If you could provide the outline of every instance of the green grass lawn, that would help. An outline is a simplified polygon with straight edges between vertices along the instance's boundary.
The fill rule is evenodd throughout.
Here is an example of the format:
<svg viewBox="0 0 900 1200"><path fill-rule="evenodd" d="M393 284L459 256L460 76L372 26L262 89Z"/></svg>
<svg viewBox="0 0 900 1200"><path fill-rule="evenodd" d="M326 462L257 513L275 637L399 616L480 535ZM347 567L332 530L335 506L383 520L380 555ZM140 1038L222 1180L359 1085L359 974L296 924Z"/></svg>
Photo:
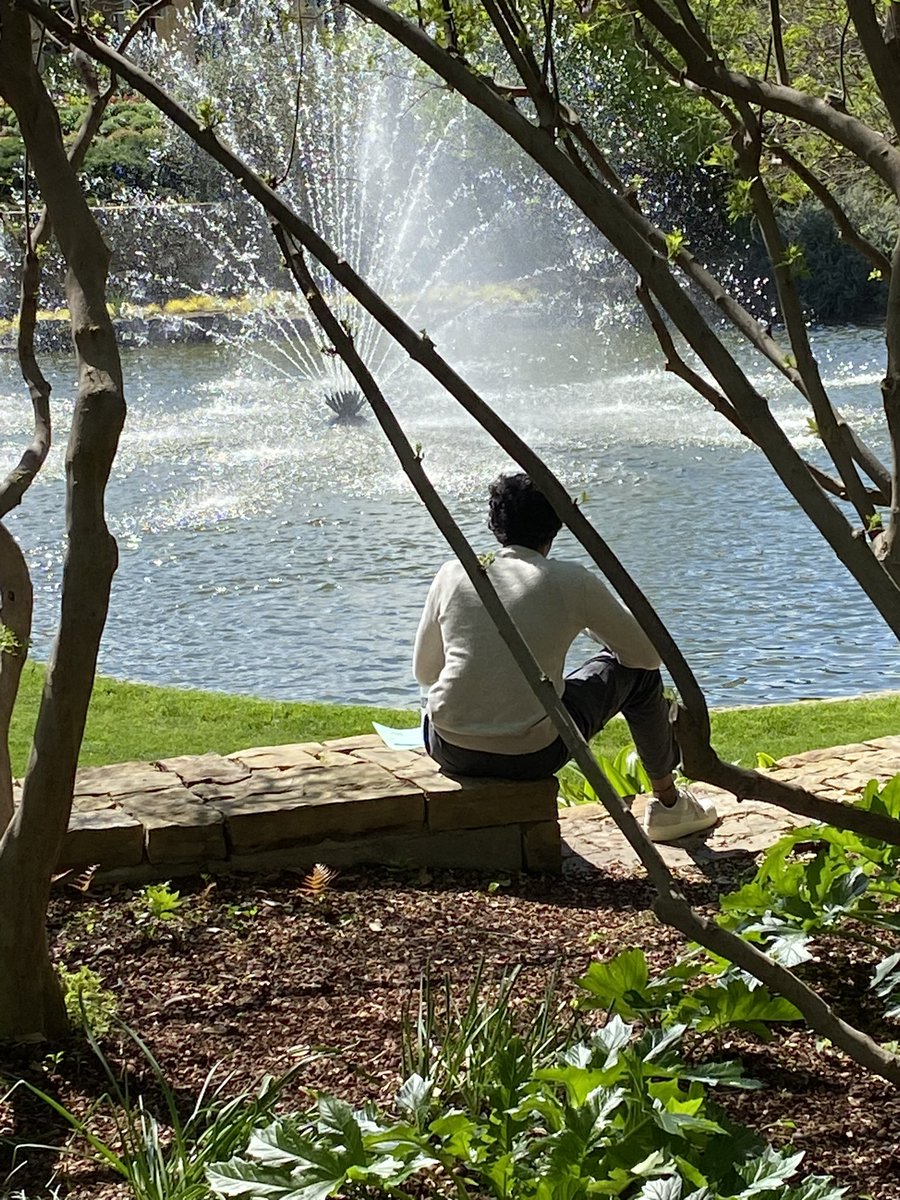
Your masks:
<svg viewBox="0 0 900 1200"><path fill-rule="evenodd" d="M371 732L371 720L396 725L415 725L418 713L376 707L262 700L248 697L158 687L99 678L95 687L80 760L84 766L135 760L147 761L182 754L225 753L252 746L318 740ZM853 742L900 732L900 695L843 701L813 702L779 706L721 710L712 714L713 744L722 758L753 766L758 750L777 758L810 749ZM26 664L12 724L10 744L14 773L21 776L26 764L43 675L41 664ZM615 720L599 735L599 750L610 756L631 739L623 721Z"/></svg>
<svg viewBox="0 0 900 1200"><path fill-rule="evenodd" d="M96 681L80 757L81 765L96 765L137 760L147 761L184 754L225 753L249 747L335 738L372 730L372 719L393 725L417 723L418 715L412 712L399 713L385 708L275 701L194 690L185 690L122 682L102 677ZM44 674L41 664L26 664L10 732L10 749L14 774L21 775L25 767Z"/></svg>

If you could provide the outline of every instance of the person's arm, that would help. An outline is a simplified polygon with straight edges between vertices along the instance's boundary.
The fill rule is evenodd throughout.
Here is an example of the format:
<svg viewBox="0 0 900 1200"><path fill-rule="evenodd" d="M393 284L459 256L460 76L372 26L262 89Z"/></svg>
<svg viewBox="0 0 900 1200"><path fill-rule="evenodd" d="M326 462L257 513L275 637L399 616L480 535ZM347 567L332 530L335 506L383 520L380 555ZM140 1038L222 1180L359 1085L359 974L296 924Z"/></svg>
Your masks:
<svg viewBox="0 0 900 1200"><path fill-rule="evenodd" d="M589 636L609 648L624 666L647 669L657 669L662 665L659 655L633 615L595 575L585 570L586 631Z"/></svg>
<svg viewBox="0 0 900 1200"><path fill-rule="evenodd" d="M444 647L438 617L439 572L432 583L419 624L415 641L413 660L413 673L419 685L423 687L430 687L437 681L444 664Z"/></svg>

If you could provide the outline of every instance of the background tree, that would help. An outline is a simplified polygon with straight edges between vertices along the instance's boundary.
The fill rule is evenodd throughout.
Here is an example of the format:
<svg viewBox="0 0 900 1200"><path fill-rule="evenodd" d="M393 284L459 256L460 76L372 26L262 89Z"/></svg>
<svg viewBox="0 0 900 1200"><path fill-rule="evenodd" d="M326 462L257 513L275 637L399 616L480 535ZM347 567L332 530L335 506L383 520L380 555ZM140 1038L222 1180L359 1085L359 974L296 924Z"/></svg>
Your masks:
<svg viewBox="0 0 900 1200"><path fill-rule="evenodd" d="M0 95L14 111L41 196L67 268L66 289L78 377L78 391L66 457L67 535L59 629L49 662L20 804L12 813L6 730L30 630L30 587L23 559L9 532L0 526L0 584L2 588L0 678L0 893L0 1038L31 1039L60 1036L67 1024L59 982L49 959L44 923L52 874L69 818L76 767L117 558L116 545L104 521L104 493L125 415L121 367L104 291L109 255L91 214L63 142L58 116L34 62L31 19L5 0L0 3ZM37 275L34 230L26 228L26 269L20 330L20 358L35 410L35 441L0 493L0 513L5 514L20 498L49 448L49 389L41 377L31 348Z"/></svg>

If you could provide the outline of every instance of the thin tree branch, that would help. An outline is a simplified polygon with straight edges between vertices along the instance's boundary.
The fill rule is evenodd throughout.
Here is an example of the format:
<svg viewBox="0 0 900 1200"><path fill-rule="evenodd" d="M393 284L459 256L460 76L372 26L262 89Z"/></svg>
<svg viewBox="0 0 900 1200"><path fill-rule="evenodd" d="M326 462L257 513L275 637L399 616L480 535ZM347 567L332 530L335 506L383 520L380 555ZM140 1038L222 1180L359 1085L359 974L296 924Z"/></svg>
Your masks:
<svg viewBox="0 0 900 1200"><path fill-rule="evenodd" d="M845 112L849 106L850 98L846 75L846 49L847 39L852 18L848 15L842 29L839 52L839 76L841 84L841 93L839 101Z"/></svg>
<svg viewBox="0 0 900 1200"><path fill-rule="evenodd" d="M752 434L726 398L721 393L687 365L675 347L674 340L647 287L641 282L636 289L636 295L647 315L665 357L665 368L682 379L728 421L743 436L753 443Z"/></svg>
<svg viewBox="0 0 900 1200"><path fill-rule="evenodd" d="M525 86L538 114L539 122L543 128L550 130L555 128L554 112L555 107L542 79L540 68L530 53L530 43L524 35L525 31L514 5L506 0L484 0L484 7L509 57Z"/></svg>
<svg viewBox="0 0 900 1200"><path fill-rule="evenodd" d="M790 87L754 78L741 72L729 70L721 61L698 52L696 43L656 0L631 0L632 4L678 53L684 61L686 77L700 86L736 100L742 100L795 119L803 124L819 129L834 141L848 149L870 167L900 199L900 151L878 132L860 120L830 105L824 100Z"/></svg>
<svg viewBox="0 0 900 1200"><path fill-rule="evenodd" d="M19 546L4 524L0 523L0 629L3 633L3 643L0 647L0 839L14 815L11 763L9 749L9 729L22 669L26 660L31 632L33 604L32 584L27 565Z"/></svg>
<svg viewBox="0 0 900 1200"><path fill-rule="evenodd" d="M838 416L824 387L817 363L812 353L809 336L796 285L793 265L788 259L787 246L783 239L768 189L759 170L760 142L756 139L749 140L736 137L735 141L741 170L749 185L749 195L773 268L781 313L804 386L804 391L813 410L819 434L843 482L850 500L866 529L870 527L876 511L860 479L845 439L838 428Z"/></svg>
<svg viewBox="0 0 900 1200"><path fill-rule="evenodd" d="M900 74L898 70L898 58L886 41L881 27L876 17L871 0L847 0L847 8L877 88L883 100L894 129L900 130Z"/></svg>
<svg viewBox="0 0 900 1200"><path fill-rule="evenodd" d="M862 442L853 428L840 418L837 426L846 442L849 453L873 483L876 491L870 496L877 505L886 506L890 504L892 487L891 474L866 444Z"/></svg>
<svg viewBox="0 0 900 1200"><path fill-rule="evenodd" d="M816 197L825 209L833 218L841 240L860 252L882 275L885 280L889 282L891 275L891 262L888 256L880 250L857 230L834 195L820 179L787 148L778 143L773 149L773 154L785 164Z"/></svg>
<svg viewBox="0 0 900 1200"><path fill-rule="evenodd" d="M773 51L775 56L777 77L777 82L781 85L790 86L790 77L785 56L781 15L780 8L780 0L769 0Z"/></svg>
<svg viewBox="0 0 900 1200"><path fill-rule="evenodd" d="M900 578L900 234L893 251L891 280L888 292L887 310L885 320L887 355L887 365L885 377L882 383L882 399L893 450L893 455L890 523L878 546L878 551L888 569L896 578Z"/></svg>
<svg viewBox="0 0 900 1200"><path fill-rule="evenodd" d="M665 357L665 369L681 378L734 426L736 430L754 444L756 444L752 434L723 395L696 372L689 367L677 350L671 334L648 289L641 283L636 290L636 294L646 313ZM846 490L842 483L826 474L813 464L804 460L811 475L825 491L841 499L847 499ZM872 492L869 498L879 503L888 503L887 497L880 492ZM846 434L855 439L853 432L846 424L843 428Z"/></svg>
<svg viewBox="0 0 900 1200"><path fill-rule="evenodd" d="M752 799L775 805L793 813L840 828L849 829L865 837L873 837L898 846L897 835L899 822L893 818L848 804L826 799L797 786L757 771L724 761L717 755L685 709L679 706L675 724L677 740L682 753L682 767L687 777L704 781L734 794L739 800Z"/></svg>
<svg viewBox="0 0 900 1200"><path fill-rule="evenodd" d="M32 441L23 453L18 464L0 485L0 519L19 504L47 458L51 444L50 384L43 375L37 360L34 347L40 271L39 260L32 244L28 207L26 201L25 224L25 237L17 339L17 351L21 371L31 397L34 425Z"/></svg>

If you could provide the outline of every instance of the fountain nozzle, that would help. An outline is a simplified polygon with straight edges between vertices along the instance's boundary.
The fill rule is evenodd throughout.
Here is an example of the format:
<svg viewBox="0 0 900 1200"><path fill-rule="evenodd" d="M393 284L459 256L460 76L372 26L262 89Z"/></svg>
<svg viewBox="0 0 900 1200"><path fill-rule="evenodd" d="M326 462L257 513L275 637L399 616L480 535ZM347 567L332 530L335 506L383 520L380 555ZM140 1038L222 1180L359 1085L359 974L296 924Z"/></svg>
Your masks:
<svg viewBox="0 0 900 1200"><path fill-rule="evenodd" d="M330 423L335 424L359 424L364 420L362 412L364 401L363 396L357 391L348 389L332 391L324 396L325 403L335 414Z"/></svg>

